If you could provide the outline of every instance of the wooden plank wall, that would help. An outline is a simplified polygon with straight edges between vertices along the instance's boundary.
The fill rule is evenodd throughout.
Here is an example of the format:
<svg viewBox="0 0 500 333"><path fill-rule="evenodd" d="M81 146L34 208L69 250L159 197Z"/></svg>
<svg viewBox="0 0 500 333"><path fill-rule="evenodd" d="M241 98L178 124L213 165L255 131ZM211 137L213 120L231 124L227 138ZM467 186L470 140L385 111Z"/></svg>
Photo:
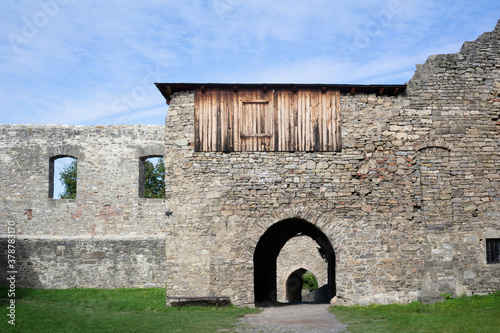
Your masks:
<svg viewBox="0 0 500 333"><path fill-rule="evenodd" d="M196 89L195 94L195 151L340 151L341 147L340 124L340 92L335 90L328 90L324 92L318 89L300 89L294 92L290 89L281 89L265 91L261 89L244 89L235 91L228 89Z"/></svg>

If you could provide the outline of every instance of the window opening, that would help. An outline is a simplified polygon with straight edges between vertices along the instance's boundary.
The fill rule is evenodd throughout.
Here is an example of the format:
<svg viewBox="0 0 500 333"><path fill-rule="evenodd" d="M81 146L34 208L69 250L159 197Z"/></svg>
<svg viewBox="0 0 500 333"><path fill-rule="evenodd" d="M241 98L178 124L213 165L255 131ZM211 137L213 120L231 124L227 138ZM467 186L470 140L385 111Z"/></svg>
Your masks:
<svg viewBox="0 0 500 333"><path fill-rule="evenodd" d="M141 158L140 169L140 177L139 196L142 198L165 198L165 171L164 160L162 156L149 156Z"/></svg>
<svg viewBox="0 0 500 333"><path fill-rule="evenodd" d="M489 264L493 264L500 263L500 239L486 239L486 253L487 263Z"/></svg>
<svg viewBox="0 0 500 333"><path fill-rule="evenodd" d="M49 198L58 199L76 199L77 191L77 158L70 156L57 156L50 159L49 176Z"/></svg>

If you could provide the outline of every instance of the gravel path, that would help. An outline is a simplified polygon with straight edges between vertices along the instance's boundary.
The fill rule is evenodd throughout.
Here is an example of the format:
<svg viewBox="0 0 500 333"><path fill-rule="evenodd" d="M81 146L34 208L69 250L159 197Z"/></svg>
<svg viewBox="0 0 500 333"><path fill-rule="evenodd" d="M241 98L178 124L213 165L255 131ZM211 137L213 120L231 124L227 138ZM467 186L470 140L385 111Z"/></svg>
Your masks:
<svg viewBox="0 0 500 333"><path fill-rule="evenodd" d="M245 333L286 333L305 332L309 333L338 332L346 332L346 326L338 321L333 314L329 313L327 304L300 304L295 305L267 308L261 313L247 315L240 319L236 327L232 332Z"/></svg>

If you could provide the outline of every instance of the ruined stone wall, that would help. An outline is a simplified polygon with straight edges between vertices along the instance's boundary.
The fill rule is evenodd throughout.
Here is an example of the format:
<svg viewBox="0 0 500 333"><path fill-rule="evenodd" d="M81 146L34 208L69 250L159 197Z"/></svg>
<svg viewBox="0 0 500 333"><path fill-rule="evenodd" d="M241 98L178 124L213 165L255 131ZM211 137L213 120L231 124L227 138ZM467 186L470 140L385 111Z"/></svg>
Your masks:
<svg viewBox="0 0 500 333"><path fill-rule="evenodd" d="M499 289L499 265L486 265L485 254L485 238L497 238L500 234L500 202L498 193L500 177L500 143L499 139L500 121L500 23L494 31L485 33L474 42L465 42L459 54L430 56L424 65L419 66L408 86L408 96L404 112L414 123L411 134L420 131L420 165L424 214L430 217L422 221L423 229L426 233L422 245L426 259L422 272L423 281L422 297L432 299L440 292L455 294L468 293L487 293ZM425 184L429 177L429 172L434 174L434 186L439 185L441 193L437 193L431 184Z"/></svg>
<svg viewBox="0 0 500 333"><path fill-rule="evenodd" d="M139 169L140 157L151 155L163 155L164 129L160 126L81 126L1 125L0 130L0 155L2 166L0 173L0 181L2 186L0 215L2 219L16 221L16 229L19 235L42 235L95 236L124 234L135 235L150 235L165 234L167 220L165 216L164 201L160 199L147 199L139 198ZM73 200L49 199L49 158L59 155L70 155L78 158L78 173L77 198ZM2 225L2 233L6 233L6 225Z"/></svg>
<svg viewBox="0 0 500 333"><path fill-rule="evenodd" d="M486 265L484 239L498 237L500 208L498 191L500 163L499 146L499 25L493 32L484 34L476 42L466 43L460 54L431 56L426 64L419 67L405 94L395 96L378 96L374 94L345 94L341 96L342 153L277 152L263 153L196 153L193 148L193 91L174 94L169 110L171 118L167 123L166 150L171 153L167 169L167 181L172 184L166 203L173 212L173 243L166 245L169 259L167 290L174 295L219 294L230 295L236 304L251 304L253 297L253 253L261 235L273 224L289 218L299 218L313 223L326 234L334 247L336 264L336 292L350 304L401 302L438 299L441 292L456 294L487 293L499 288L499 265Z"/></svg>
<svg viewBox="0 0 500 333"><path fill-rule="evenodd" d="M146 286L150 285L163 286L164 280L165 238L168 223L164 199L139 199L139 165L141 156L163 155L164 126L80 126L0 125L0 194L1 246L5 249L9 224L17 234L16 246L19 250L18 264L20 286L33 286L49 288L84 287ZM78 158L77 196L74 200L49 199L49 171L50 157L68 155ZM2 255L2 267L6 267L5 257ZM137 240L145 236L148 240ZM152 277L154 270L159 274Z"/></svg>

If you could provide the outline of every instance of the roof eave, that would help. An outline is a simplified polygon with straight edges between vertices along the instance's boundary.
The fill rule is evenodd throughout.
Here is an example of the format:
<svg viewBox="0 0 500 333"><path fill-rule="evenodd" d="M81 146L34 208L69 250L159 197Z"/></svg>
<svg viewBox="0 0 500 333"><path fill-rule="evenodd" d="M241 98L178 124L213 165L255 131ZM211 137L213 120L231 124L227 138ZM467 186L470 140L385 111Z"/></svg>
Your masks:
<svg viewBox="0 0 500 333"><path fill-rule="evenodd" d="M348 84L297 84L289 83L285 84L281 83L273 83L269 84L265 83L185 83L155 83L156 86L162 94L169 105L170 103L172 94L176 92L189 91L197 89L217 88L224 89L231 89L236 90L240 88L262 88L271 89L284 88L297 89L304 88L331 89L340 90L341 93L348 93L352 94L359 93L373 93L380 95L396 96L406 90L406 85L394 85L382 84L370 85Z"/></svg>

